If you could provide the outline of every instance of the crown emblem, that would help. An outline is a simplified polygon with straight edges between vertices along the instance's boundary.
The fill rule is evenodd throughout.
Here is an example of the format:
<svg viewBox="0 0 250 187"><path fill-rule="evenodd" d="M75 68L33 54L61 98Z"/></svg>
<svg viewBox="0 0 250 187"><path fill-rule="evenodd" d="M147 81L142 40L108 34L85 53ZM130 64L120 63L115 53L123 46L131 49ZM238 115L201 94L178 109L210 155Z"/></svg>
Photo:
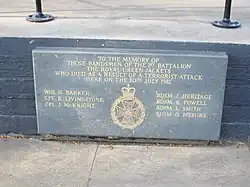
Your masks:
<svg viewBox="0 0 250 187"><path fill-rule="evenodd" d="M123 94L123 98L126 99L133 99L135 94L135 88L134 87L130 87L129 83L127 86L128 87L123 87L121 90L121 91Z"/></svg>

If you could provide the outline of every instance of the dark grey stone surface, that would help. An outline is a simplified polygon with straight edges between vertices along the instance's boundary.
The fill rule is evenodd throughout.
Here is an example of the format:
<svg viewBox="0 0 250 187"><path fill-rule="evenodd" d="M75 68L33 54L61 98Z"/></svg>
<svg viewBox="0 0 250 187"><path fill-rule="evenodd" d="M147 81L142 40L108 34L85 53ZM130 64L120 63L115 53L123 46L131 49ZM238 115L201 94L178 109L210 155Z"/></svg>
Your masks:
<svg viewBox="0 0 250 187"><path fill-rule="evenodd" d="M29 135L33 135L37 134L36 120L36 116L34 115L23 115L21 114L15 115L11 114L13 115L0 115L0 122L1 134L6 133L4 134L12 133Z"/></svg>
<svg viewBox="0 0 250 187"><path fill-rule="evenodd" d="M192 42L154 41L115 40L95 39L76 39L54 38L38 38L2 37L0 40L0 68L2 73L0 75L0 98L9 100L0 104L7 106L12 99L16 102L7 110L3 109L0 116L0 133L7 133L11 132L15 133L32 134L37 133L36 113L34 104L30 104L26 108L31 115L24 114L23 107L17 107L18 102L14 99L21 99L25 102L34 102L33 74L32 67L32 50L37 47L47 46L56 47L87 47L100 48L104 47L113 48L154 49L161 50L179 50L184 51L188 50L199 51L205 51L226 52L229 56L227 76L223 112L221 133L220 140L232 140L249 141L250 133L250 119L249 115L250 107L250 102L249 98L250 90L249 88L250 84L250 45L223 43ZM19 63L23 68L19 69Z"/></svg>
<svg viewBox="0 0 250 187"><path fill-rule="evenodd" d="M226 53L183 51L169 51L118 49L51 48L50 48L37 48L33 52L35 86L38 123L38 133L66 134L70 135L105 136L134 137L186 139L215 140L219 138L220 132L228 58Z"/></svg>

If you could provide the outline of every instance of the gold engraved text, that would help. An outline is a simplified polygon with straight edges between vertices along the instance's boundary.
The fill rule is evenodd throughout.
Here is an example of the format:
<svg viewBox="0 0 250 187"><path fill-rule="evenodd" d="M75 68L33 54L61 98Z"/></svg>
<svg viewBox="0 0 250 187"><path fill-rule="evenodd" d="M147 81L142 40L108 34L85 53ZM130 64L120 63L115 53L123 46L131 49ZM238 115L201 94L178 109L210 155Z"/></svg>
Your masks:
<svg viewBox="0 0 250 187"><path fill-rule="evenodd" d="M71 67L71 71L64 71L56 70L54 75L64 77L69 76L78 78L82 79L87 82L108 83L128 84L131 83L155 84L168 85L173 84L173 81L179 80L194 81L199 81L203 80L203 76L194 74L180 74L181 69L185 69L185 73L189 69L193 68L192 64L186 63L176 63L168 62L163 58L156 57L150 56L142 56L134 55L130 56L120 55L97 55L90 59L81 59L77 57L77 60L67 60L67 65Z"/></svg>
<svg viewBox="0 0 250 187"><path fill-rule="evenodd" d="M104 98L95 96L94 94L89 91L85 90L61 90L49 89L45 89L44 92L44 99L43 99L45 108L46 107L50 107L56 108L54 107L61 108L96 108L98 103L99 104L104 103Z"/></svg>

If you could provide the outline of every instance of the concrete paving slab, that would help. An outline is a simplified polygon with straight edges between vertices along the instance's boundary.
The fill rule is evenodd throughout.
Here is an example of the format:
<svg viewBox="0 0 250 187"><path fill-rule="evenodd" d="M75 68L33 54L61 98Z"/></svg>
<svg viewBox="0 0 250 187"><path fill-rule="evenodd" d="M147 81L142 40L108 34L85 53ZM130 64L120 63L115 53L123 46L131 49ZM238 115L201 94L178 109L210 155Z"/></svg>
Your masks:
<svg viewBox="0 0 250 187"><path fill-rule="evenodd" d="M44 12L50 13L57 17L70 18L122 18L143 19L167 19L169 20L179 18L185 18L185 16L190 16L198 18L205 18L214 15L215 17L222 16L224 5L224 0L205 0L201 1L197 0L191 0L187 1L181 0L139 0L135 1L131 0L123 1L125 0L105 0L107 1L97 0L92 1L84 0L42 0ZM0 10L0 17L24 17L33 12L35 8L34 1L32 0L24 0L20 3L16 0L12 0L8 1L4 0L0 0L1 5ZM245 11L250 8L248 0L238 0L233 2L233 12L232 16L238 19L241 17L249 16Z"/></svg>
<svg viewBox="0 0 250 187"><path fill-rule="evenodd" d="M236 148L235 146L210 148L200 147L168 147L124 146L114 146L111 150L110 146L99 146L91 176L90 187L104 187L108 186L119 187L164 187L168 186L181 187L189 186L196 187L234 187L238 186L243 187L247 187L250 182L250 154L247 147Z"/></svg>
<svg viewBox="0 0 250 187"><path fill-rule="evenodd" d="M97 145L93 144L82 144L78 145L54 142L43 142L36 140L22 140L0 139L0 187L41 187L46 186L57 187L61 186L65 187L78 186L86 186L88 179Z"/></svg>
<svg viewBox="0 0 250 187"><path fill-rule="evenodd" d="M4 1L6 0L0 0L1 5L0 10L0 37L44 37L75 38L88 38L138 40L159 40L182 41L216 42L223 43L237 43L250 44L250 1L246 0L238 0L233 2L232 18L239 20L242 24L242 28L233 30L216 28L211 25L212 21L222 19L223 14L224 0L202 0L204 1L192 0L187 1L181 0L161 0L157 1L147 0L129 1L117 0L109 0L105 1L97 0L92 1L84 0L61 0L57 1L53 0L44 0L44 12L53 14L57 19L49 23L37 24L26 22L25 18L28 14L33 13L34 7L34 2L30 0L23 0L21 4L16 0Z"/></svg>

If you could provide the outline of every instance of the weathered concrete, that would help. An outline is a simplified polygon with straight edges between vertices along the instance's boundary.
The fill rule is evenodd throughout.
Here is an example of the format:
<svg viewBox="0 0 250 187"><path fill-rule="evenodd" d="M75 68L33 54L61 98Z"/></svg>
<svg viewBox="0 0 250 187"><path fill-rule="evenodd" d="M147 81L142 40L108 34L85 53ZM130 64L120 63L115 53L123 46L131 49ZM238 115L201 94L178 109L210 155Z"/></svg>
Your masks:
<svg viewBox="0 0 250 187"><path fill-rule="evenodd" d="M250 181L249 177L250 171L250 154L247 148L236 149L235 147L216 148L178 147L159 147L117 146L111 150L105 146L100 146L99 150L98 150L95 163L91 177L91 186L99 187L104 186L111 186L122 187L127 186L146 187L164 187L168 185L176 187L193 186L202 187L221 186L225 187L246 186Z"/></svg>
<svg viewBox="0 0 250 187"><path fill-rule="evenodd" d="M16 0L7 1L0 0L1 7L0 10L0 36L47 37L78 38L126 39L143 40L167 40L176 41L180 40L187 41L219 42L232 43L250 43L250 24L248 20L250 19L250 1L246 0L238 0L233 2L232 18L238 20L242 23L243 27L239 29L232 30L215 28L211 24L212 21L222 19L223 14L224 0L204 0L206 1L191 0L187 2L182 0L161 0L157 1L149 0L129 1L117 0L119 1L111 0L105 1L97 0L93 1L77 0L44 1L44 12L52 14L58 18L52 22L40 24L33 24L25 21L25 17L34 10L34 4L32 0L24 0L21 4Z"/></svg>
<svg viewBox="0 0 250 187"><path fill-rule="evenodd" d="M51 186L55 187L60 186L66 187L77 186L82 187L86 186L95 187L106 187L110 186L119 187L129 186L144 187L164 187L168 185L176 187L192 186L203 187L233 187L238 186L243 187L247 187L250 182L250 153L246 145L222 147L175 147L127 145L118 145L114 146L91 144L79 144L52 142L41 142L38 140L30 140L0 139L0 187L16 186L21 187L34 187Z"/></svg>
<svg viewBox="0 0 250 187"><path fill-rule="evenodd" d="M64 186L86 186L89 174L97 145L85 144L77 145L47 142L42 142L34 140L6 140L0 139L0 187L12 187L16 186L21 187L32 187L51 186L55 187Z"/></svg>

